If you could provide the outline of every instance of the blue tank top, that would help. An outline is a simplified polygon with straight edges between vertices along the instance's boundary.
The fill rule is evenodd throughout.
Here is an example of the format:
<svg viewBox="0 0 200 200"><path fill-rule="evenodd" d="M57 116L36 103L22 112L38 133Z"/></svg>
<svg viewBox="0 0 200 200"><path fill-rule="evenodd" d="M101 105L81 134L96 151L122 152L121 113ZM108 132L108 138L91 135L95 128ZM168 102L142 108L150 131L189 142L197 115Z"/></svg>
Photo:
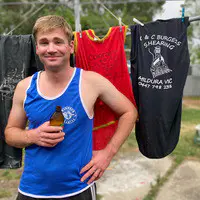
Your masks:
<svg viewBox="0 0 200 200"><path fill-rule="evenodd" d="M40 74L40 72L35 73L32 78L30 85L27 90L24 103L24 107L29 123L29 129L34 129L50 119L51 116L55 111L56 106L61 106L63 114L65 118L64 125L65 139L52 148L42 147L34 144L25 148L25 153L24 170L20 181L19 192L25 195L38 198L59 198L71 196L80 193L88 188L87 181L83 182L79 181L84 174L80 174L81 168L87 164L92 159L92 139L93 117L89 116L82 101L81 92L81 70L78 68L74 68L74 72L70 81L62 93L53 98L46 97L39 92L38 81Z"/></svg>

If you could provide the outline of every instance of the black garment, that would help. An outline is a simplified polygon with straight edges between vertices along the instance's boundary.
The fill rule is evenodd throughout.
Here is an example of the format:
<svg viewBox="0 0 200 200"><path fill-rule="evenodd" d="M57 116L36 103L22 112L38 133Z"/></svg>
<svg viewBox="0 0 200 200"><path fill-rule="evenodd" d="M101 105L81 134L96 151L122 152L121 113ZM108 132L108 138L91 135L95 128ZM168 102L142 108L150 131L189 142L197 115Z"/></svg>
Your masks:
<svg viewBox="0 0 200 200"><path fill-rule="evenodd" d="M160 20L145 24L144 27L137 25L131 27L132 46L131 51L131 68L132 84L139 114L139 120L136 124L136 136L139 147L139 149L143 155L149 158L161 158L166 156L172 152L176 146L179 138L181 118L182 100L183 90L186 79L190 61L189 56L187 40L187 27L190 25L187 17L183 23L180 19Z"/></svg>
<svg viewBox="0 0 200 200"><path fill-rule="evenodd" d="M26 196L20 193L18 193L18 195L16 199L17 200L96 200L96 186L95 184L93 185L89 188L81 193L78 194L70 197L60 198L34 198Z"/></svg>
<svg viewBox="0 0 200 200"><path fill-rule="evenodd" d="M35 56L33 40L31 35L15 35L11 36L0 36L0 132L0 168L17 168L21 166L22 154L22 150L17 148L11 147L5 143L4 136L4 131L12 104L12 99L15 88L18 82L24 78L31 75L42 68L41 62L39 64L39 59Z"/></svg>

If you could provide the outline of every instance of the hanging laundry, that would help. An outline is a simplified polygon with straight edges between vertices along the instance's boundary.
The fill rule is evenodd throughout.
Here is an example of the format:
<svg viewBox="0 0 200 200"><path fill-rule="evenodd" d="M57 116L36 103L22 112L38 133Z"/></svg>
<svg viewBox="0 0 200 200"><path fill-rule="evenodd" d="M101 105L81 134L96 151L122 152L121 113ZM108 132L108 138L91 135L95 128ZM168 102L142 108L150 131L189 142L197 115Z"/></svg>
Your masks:
<svg viewBox="0 0 200 200"><path fill-rule="evenodd" d="M127 27L123 25L121 31L119 26L115 27L111 27L105 37L101 39L97 36L95 34L94 30L90 30L82 31L81 33L77 32L74 34L75 38L75 64L77 67L96 72L100 74L109 80L115 85L115 87L134 103L135 103L131 86L131 82L129 77L124 48L124 44L125 40ZM96 150L103 149L107 144L113 135L117 127L117 117L108 106L98 99L95 105L94 114L93 144L93 149Z"/></svg>
<svg viewBox="0 0 200 200"><path fill-rule="evenodd" d="M5 143L4 131L6 126L8 117L12 106L12 99L14 92L14 90L18 82L24 78L32 74L37 71L42 69L42 66L35 57L33 40L31 35L21 35L5 36L1 35L0 38L0 132L0 164L0 168L17 168L21 167L22 155L22 150L18 148L11 147Z"/></svg>
<svg viewBox="0 0 200 200"><path fill-rule="evenodd" d="M160 20L145 24L144 27L137 25L131 26L131 36L132 40L131 55L131 68L132 84L138 109L139 119L136 124L136 137L141 153L148 158L161 158L166 156L172 152L178 143L180 131L182 102L183 90L185 83L190 62L187 41L187 29L189 25L188 17L187 19L186 17L183 23L180 17L179 19Z"/></svg>

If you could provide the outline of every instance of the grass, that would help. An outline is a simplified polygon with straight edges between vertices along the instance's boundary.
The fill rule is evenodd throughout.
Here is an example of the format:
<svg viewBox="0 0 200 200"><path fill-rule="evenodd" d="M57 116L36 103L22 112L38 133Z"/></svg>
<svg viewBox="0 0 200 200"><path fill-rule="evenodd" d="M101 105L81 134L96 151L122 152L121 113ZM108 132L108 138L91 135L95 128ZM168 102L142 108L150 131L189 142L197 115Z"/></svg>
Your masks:
<svg viewBox="0 0 200 200"><path fill-rule="evenodd" d="M19 172L16 170L11 170L5 169L7 170L3 170L0 174L0 180L11 180L20 179L21 175L21 172Z"/></svg>
<svg viewBox="0 0 200 200"><path fill-rule="evenodd" d="M200 122L200 109L196 109L188 108L183 106L182 115L182 123L191 124L199 124Z"/></svg>
<svg viewBox="0 0 200 200"><path fill-rule="evenodd" d="M155 200L156 196L158 193L161 187L167 182L169 178L180 164L185 160L187 159L191 159L200 160L200 143L199 145L194 143L194 139L196 132L195 128L197 124L200 124L200 107L196 108L191 108L187 106L183 106L182 112L181 125L181 129L180 134L179 141L176 147L172 153L170 155L173 161L173 163L171 167L165 175L166 176L162 177L158 176L156 180L156 184L152 185L150 190L143 200ZM129 149L137 148L137 143L134 132L132 133L122 147L121 150L123 152L129 151ZM186 97L186 99L194 100L196 101L200 101L200 97L191 97L193 98Z"/></svg>
<svg viewBox="0 0 200 200"><path fill-rule="evenodd" d="M158 177L155 185L151 186L151 190L148 194L143 200L155 200L157 194L158 194L159 190L166 182L172 174L177 167L185 160L187 159L191 159L200 160L200 145L194 143L194 137L196 133L195 126L200 123L200 109L196 109L188 108L183 106L182 116L181 131L178 144L177 145L175 149L170 156L171 156L174 161L173 165L172 166L164 177L160 178L161 177Z"/></svg>
<svg viewBox="0 0 200 200"><path fill-rule="evenodd" d="M10 191L5 191L5 189L0 189L0 198L2 198L11 197L12 195Z"/></svg>
<svg viewBox="0 0 200 200"><path fill-rule="evenodd" d="M0 172L0 186L1 184L0 191L0 199L3 198L7 198L12 197L14 191L16 196L17 189L19 182L20 176L21 178L21 173L22 169L1 169Z"/></svg>
<svg viewBox="0 0 200 200"><path fill-rule="evenodd" d="M188 96L184 97L184 99L199 100L200 100L200 96L192 96L194 97L190 96L186 97Z"/></svg>
<svg viewBox="0 0 200 200"><path fill-rule="evenodd" d="M181 133L179 140L179 142L177 146L173 152L172 155L175 159L175 160L178 164L188 157L191 157L200 158L200 146L196 144L194 144L194 139L196 132L195 128L198 123L199 125L200 121L200 110L188 108L183 108L182 116Z"/></svg>

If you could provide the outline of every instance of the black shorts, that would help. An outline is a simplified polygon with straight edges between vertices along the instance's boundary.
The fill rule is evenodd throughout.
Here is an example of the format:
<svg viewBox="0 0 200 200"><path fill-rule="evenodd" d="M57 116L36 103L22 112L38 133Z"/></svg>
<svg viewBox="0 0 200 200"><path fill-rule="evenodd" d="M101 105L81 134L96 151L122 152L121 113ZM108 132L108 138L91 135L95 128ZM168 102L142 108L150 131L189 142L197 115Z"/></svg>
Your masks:
<svg viewBox="0 0 200 200"><path fill-rule="evenodd" d="M18 193L16 200L57 200L55 199L64 200L96 200L96 186L95 184L93 185L86 190L81 193L78 194L70 197L60 198L35 198L23 195L24 194Z"/></svg>

